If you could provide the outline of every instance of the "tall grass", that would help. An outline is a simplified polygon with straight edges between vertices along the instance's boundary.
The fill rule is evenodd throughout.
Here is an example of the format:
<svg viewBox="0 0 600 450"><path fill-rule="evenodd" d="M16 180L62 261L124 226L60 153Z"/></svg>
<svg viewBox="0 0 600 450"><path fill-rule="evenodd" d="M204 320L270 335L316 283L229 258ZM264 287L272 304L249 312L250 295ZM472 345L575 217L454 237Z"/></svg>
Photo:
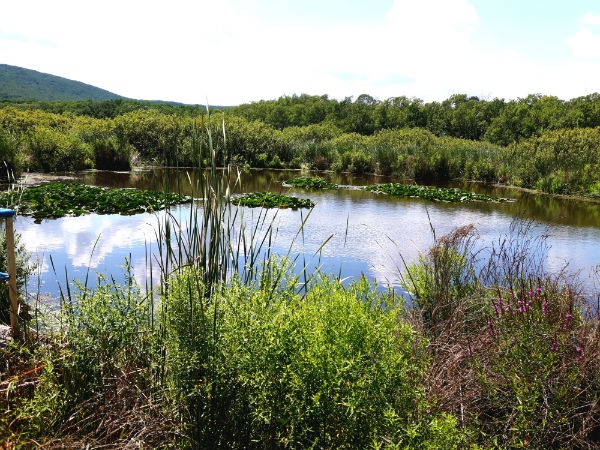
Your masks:
<svg viewBox="0 0 600 450"><path fill-rule="evenodd" d="M600 346L597 311L591 316L575 279L565 271L551 274L545 271L546 249L545 236L534 231L529 223L515 222L509 234L482 250L473 245L475 229L464 227L435 241L433 248L416 264L407 268L406 285L415 290L416 324L430 339L432 360L425 384L431 401L441 410L459 417L462 427L477 431L475 440L485 448L597 448L600 419L598 366Z"/></svg>

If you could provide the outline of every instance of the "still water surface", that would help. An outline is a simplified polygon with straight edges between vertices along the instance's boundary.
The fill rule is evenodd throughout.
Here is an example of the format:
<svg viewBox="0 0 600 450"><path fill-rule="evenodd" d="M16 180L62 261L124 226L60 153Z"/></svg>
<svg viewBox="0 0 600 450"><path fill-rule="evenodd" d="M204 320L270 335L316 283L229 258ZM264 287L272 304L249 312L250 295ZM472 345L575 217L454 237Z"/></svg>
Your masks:
<svg viewBox="0 0 600 450"><path fill-rule="evenodd" d="M293 241L291 256L302 255L300 260L320 267L323 271L351 279L364 275L382 286L398 286L404 260L410 263L431 246L433 240L431 226L439 237L462 225L473 224L477 228L480 246L496 241L509 233L510 226L516 220L533 221L532 233L548 233L546 263L549 270L558 270L567 264L571 272L578 272L587 292L597 292L594 274L600 264L600 203L563 199L477 184L460 185L465 189L496 196L514 198L513 202L452 204L413 199L392 198L358 190L345 190L314 192L282 188L281 181L298 176L298 172L278 171L252 171L241 175L242 191L248 192L270 190L312 199L316 203L299 237L297 232L309 211L277 210L274 223L277 233L273 250L286 255ZM39 263L38 273L31 280L28 287L29 294L39 292L57 298L59 282L64 290L67 280L83 280L89 270L93 280L97 272L123 281L125 259L130 260L137 283L144 287L149 278L148 255L156 251L156 229L165 212L129 216L115 215L92 215L43 220L39 224L29 217L18 216L15 226L23 244ZM75 174L75 178L87 184L111 187L130 187L161 190L167 185L170 190L186 192L198 175L195 171L148 169L122 173L94 171ZM331 175L329 180L337 184L357 186L390 181L383 178L364 178L345 175ZM185 223L190 205L174 208L173 214ZM244 209L245 220L254 221L260 214L259 209Z"/></svg>

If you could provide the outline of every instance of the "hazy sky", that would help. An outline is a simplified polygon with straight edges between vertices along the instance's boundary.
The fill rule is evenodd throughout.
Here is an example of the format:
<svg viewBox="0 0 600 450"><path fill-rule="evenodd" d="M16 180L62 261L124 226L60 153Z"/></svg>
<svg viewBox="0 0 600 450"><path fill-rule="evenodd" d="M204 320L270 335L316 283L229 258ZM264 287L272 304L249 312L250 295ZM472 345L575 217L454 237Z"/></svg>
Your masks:
<svg viewBox="0 0 600 450"><path fill-rule="evenodd" d="M191 103L230 105L303 93L341 98L367 93L379 99L403 95L428 101L444 99L455 93L510 99L537 93L555 95L565 99L600 91L600 0L27 0L0 0L0 63L20 66L88 83L130 98L170 100Z"/></svg>

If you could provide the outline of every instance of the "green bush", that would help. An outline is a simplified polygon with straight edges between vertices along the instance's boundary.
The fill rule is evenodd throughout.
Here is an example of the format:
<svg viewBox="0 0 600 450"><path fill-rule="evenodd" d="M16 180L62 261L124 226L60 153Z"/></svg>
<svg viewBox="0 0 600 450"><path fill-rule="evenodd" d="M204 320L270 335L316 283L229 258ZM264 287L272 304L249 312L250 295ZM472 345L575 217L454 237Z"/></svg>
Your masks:
<svg viewBox="0 0 600 450"><path fill-rule="evenodd" d="M443 423L455 434L444 436L446 440L458 442L460 435L449 417L434 417L424 414L423 392L420 385L427 363L425 343L410 327L399 320L400 308L388 296L379 294L363 280L346 289L338 281L322 278L303 296L296 293L296 283L292 281L259 289L234 283L209 304L200 297L197 278L193 271L186 271L171 281L169 296L164 299L168 344L167 366L197 446L220 448L362 448L396 445L405 448L434 438L435 430Z"/></svg>
<svg viewBox="0 0 600 450"><path fill-rule="evenodd" d="M11 175L9 171L18 172L21 168L21 145L19 139L16 134L4 129L0 125L0 164L5 165L5 167L0 170L0 179L8 179Z"/></svg>
<svg viewBox="0 0 600 450"><path fill-rule="evenodd" d="M421 255L418 262L408 267L403 277L404 286L410 292L413 299L413 305L419 313L428 334L435 334L439 332L438 328L442 326L463 308L465 300L478 290L480 284L475 269L475 261L472 255L476 236L475 228L471 225L462 227L449 234L436 239L428 253Z"/></svg>
<svg viewBox="0 0 600 450"><path fill-rule="evenodd" d="M600 172L596 169L600 155L600 128L580 128L582 129L549 131L539 136L510 145L505 154L505 163L510 169L508 173L508 182L512 184L521 184L525 187L536 188L549 193L563 193L585 195L592 193L592 187L595 183L600 181Z"/></svg>
<svg viewBox="0 0 600 450"><path fill-rule="evenodd" d="M560 275L548 276L543 269L544 253L543 238L532 238L527 226L514 226L510 236L487 249L478 249L473 243L474 229L466 227L436 240L431 250L406 272L407 285L412 291L418 322L430 340L429 348L432 361L429 367L427 389L429 400L437 410L461 416L461 424L474 442L485 448L594 448L598 424L600 385L600 341L595 325L597 317L585 319L584 303L575 285ZM488 253L488 261L481 257Z"/></svg>
<svg viewBox="0 0 600 450"><path fill-rule="evenodd" d="M113 136L102 140L95 140L92 145L94 154L95 169L104 170L120 170L127 171L131 169L131 160L132 148L126 144L119 142L117 138Z"/></svg>
<svg viewBox="0 0 600 450"><path fill-rule="evenodd" d="M26 435L59 437L65 435L84 437L94 430L110 428L110 423L103 424L100 418L104 412L107 418L120 408L132 408L137 402L136 396L144 390L147 396L151 391L152 366L150 362L155 358L150 320L152 306L142 298L131 280L119 285L99 277L97 287L93 291L82 287L72 301L67 294L62 300L60 323L56 331L59 337L48 346L39 346L42 351L43 371L32 398L23 404L22 417L27 419L22 429Z"/></svg>
<svg viewBox="0 0 600 450"><path fill-rule="evenodd" d="M85 143L75 134L41 126L37 126L29 133L29 145L31 158L27 163L31 169L41 169L48 172L77 170L91 168L93 167L93 151L90 145Z"/></svg>

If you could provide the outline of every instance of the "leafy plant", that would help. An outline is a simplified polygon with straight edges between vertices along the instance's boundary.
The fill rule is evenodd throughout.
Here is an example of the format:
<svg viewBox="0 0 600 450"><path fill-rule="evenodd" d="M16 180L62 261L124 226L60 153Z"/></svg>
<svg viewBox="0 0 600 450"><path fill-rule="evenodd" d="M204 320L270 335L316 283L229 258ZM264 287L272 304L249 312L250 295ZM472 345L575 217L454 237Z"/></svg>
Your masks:
<svg viewBox="0 0 600 450"><path fill-rule="evenodd" d="M20 214L31 215L37 218L55 218L70 215L77 216L94 212L101 214L130 214L149 211L156 211L175 204L190 202L192 198L176 194L132 189L109 189L73 183L54 183L37 186L29 187L22 190L5 192L0 195L0 199L9 207L17 209Z"/></svg>
<svg viewBox="0 0 600 450"><path fill-rule="evenodd" d="M309 190L319 190L336 189L337 185L329 182L324 179L320 177L299 177L291 179L285 181L283 185L288 185L303 188Z"/></svg>
<svg viewBox="0 0 600 450"><path fill-rule="evenodd" d="M209 304L198 295L196 276L192 271L185 271L172 281L170 295L164 299L169 340L168 365L178 397L185 405L188 424L198 446L253 448L266 446L274 448L366 448L376 443L381 446L396 443L401 447L420 445L430 437L431 416L421 415L422 395L419 382L427 364L424 344L411 328L398 321L399 307L391 297L377 293L364 279L346 289L337 281L321 277L304 296L298 294L296 282L289 280L275 286L275 296L269 287L244 286L235 281ZM193 313L204 309L210 311L205 316Z"/></svg>
<svg viewBox="0 0 600 450"><path fill-rule="evenodd" d="M248 193L232 199L233 204L250 207L277 208L289 208L293 209L304 208L310 208L314 207L314 203L309 199L305 199L269 192L256 192L252 193Z"/></svg>
<svg viewBox="0 0 600 450"><path fill-rule="evenodd" d="M365 189L372 192L380 193L384 193L389 195L398 196L415 197L438 201L453 202L484 201L501 201L506 200L489 196L461 190L457 188L441 188L429 186L414 185L410 185L399 183L390 183L386 184L381 184L366 186Z"/></svg>

